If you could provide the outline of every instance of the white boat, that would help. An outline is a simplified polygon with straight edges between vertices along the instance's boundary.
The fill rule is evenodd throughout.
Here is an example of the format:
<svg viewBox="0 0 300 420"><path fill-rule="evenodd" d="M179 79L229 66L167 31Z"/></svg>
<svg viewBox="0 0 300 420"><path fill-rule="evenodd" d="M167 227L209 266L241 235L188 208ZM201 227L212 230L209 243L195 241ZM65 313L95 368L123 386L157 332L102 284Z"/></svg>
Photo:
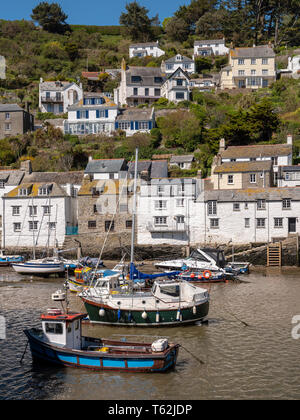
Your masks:
<svg viewBox="0 0 300 420"><path fill-rule="evenodd" d="M219 250L206 248L202 249L198 248L198 249L192 251L190 256L187 258L165 261L158 262L154 264L156 268L167 270L176 270L183 271L187 270L192 271L201 271L203 272L207 270L211 272L225 273L224 267L226 266L226 260L223 251Z"/></svg>
<svg viewBox="0 0 300 420"><path fill-rule="evenodd" d="M52 258L46 258L40 259L30 260L26 262L22 263L18 263L12 264L13 269L19 274L34 275L44 275L64 273L65 269L64 263L58 259Z"/></svg>

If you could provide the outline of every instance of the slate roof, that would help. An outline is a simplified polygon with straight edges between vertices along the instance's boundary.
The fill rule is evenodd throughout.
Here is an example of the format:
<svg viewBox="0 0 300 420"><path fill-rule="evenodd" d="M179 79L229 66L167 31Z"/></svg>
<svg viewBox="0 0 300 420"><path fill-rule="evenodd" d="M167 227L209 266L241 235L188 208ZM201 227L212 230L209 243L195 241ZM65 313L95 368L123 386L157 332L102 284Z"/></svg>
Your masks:
<svg viewBox="0 0 300 420"><path fill-rule="evenodd" d="M0 112L13 112L24 111L24 112L26 111L17 104L0 104Z"/></svg>
<svg viewBox="0 0 300 420"><path fill-rule="evenodd" d="M268 201L280 201L283 199L290 199L300 201L300 187L283 187L281 188L261 188L238 190L217 190L205 191L204 194L205 201L216 200L219 202L232 202L255 201L259 199L264 199Z"/></svg>
<svg viewBox="0 0 300 420"><path fill-rule="evenodd" d="M223 165L218 166L214 169L214 173L231 173L250 172L254 172L271 171L272 167L272 162L271 160L269 161L257 161L249 162L251 161L245 162L228 162L221 164Z"/></svg>
<svg viewBox="0 0 300 420"><path fill-rule="evenodd" d="M40 90L43 91L63 91L65 90L74 84L73 82L61 81L45 81L41 83L40 84Z"/></svg>
<svg viewBox="0 0 300 420"><path fill-rule="evenodd" d="M126 84L139 87L144 86L154 86L159 87L164 82L165 78L165 74L163 73L162 72L160 67L132 67L130 66L128 70L126 72ZM134 83L131 79L132 76L140 76L141 80L138 82ZM154 80L155 77L159 77L162 78L162 83L155 83Z"/></svg>
<svg viewBox="0 0 300 420"><path fill-rule="evenodd" d="M121 114L119 114L116 120L119 121L148 121L153 119L154 109L155 108L148 108L140 109L131 108L121 111Z"/></svg>
<svg viewBox="0 0 300 420"><path fill-rule="evenodd" d="M291 166L284 166L280 167L281 171L286 172L299 172L300 170L300 165L295 165Z"/></svg>
<svg viewBox="0 0 300 420"><path fill-rule="evenodd" d="M175 163L189 163L193 162L194 158L194 155L180 155L182 156L173 155L170 160L170 164Z"/></svg>
<svg viewBox="0 0 300 420"><path fill-rule="evenodd" d="M259 145L237 146L233 146L229 147L224 151L220 152L222 159L247 158L271 157L281 156L285 156L291 154L292 154L293 146L288 144L268 144L264 145Z"/></svg>
<svg viewBox="0 0 300 420"><path fill-rule="evenodd" d="M195 46L201 45L214 44L224 44L225 42L225 40L223 39L219 39L215 40L196 40L194 43Z"/></svg>
<svg viewBox="0 0 300 420"><path fill-rule="evenodd" d="M156 42L150 42L146 43L142 43L132 44L129 46L129 48L140 47L144 48L153 46L154 47L158 47L158 43Z"/></svg>
<svg viewBox="0 0 300 420"><path fill-rule="evenodd" d="M183 63L187 62L189 63L194 62L194 60L190 58L185 56L181 56L182 60L176 60L177 55L165 61L165 63L170 64L174 64L179 62L183 62Z"/></svg>
<svg viewBox="0 0 300 420"><path fill-rule="evenodd" d="M93 160L89 161L85 170L85 174L100 173L117 173L121 171L123 171L127 169L127 164L125 160L126 159L100 159L98 160Z"/></svg>
<svg viewBox="0 0 300 420"><path fill-rule="evenodd" d="M230 53L233 59L234 58L273 58L275 57L275 53L273 49L273 48L268 45L262 45L264 46L259 46L244 48L236 48L231 50Z"/></svg>
<svg viewBox="0 0 300 420"><path fill-rule="evenodd" d="M16 170L0 170L0 179L1 181L5 181L5 185L8 186L15 186L19 185L22 181L24 177L25 173L24 171Z"/></svg>
<svg viewBox="0 0 300 420"><path fill-rule="evenodd" d="M55 183L59 185L64 185L69 184L78 185L82 184L84 173L83 171L72 171L70 172L34 172L24 177L24 182L27 183Z"/></svg>
<svg viewBox="0 0 300 420"><path fill-rule="evenodd" d="M137 169L139 174L143 171L147 171L149 174L151 179L156 178L164 178L168 176L168 164L167 160L162 160L152 161L148 160L150 161L138 161L138 164ZM128 166L128 170L131 175L134 175L134 170L135 162L129 162Z"/></svg>
<svg viewBox="0 0 300 420"><path fill-rule="evenodd" d="M68 106L68 111L78 110L82 109L83 110L93 109L94 110L100 108L100 109L109 107L112 108L117 108L118 106L109 98L102 93L99 93L85 92L82 99L76 103L72 105ZM88 105L84 104L84 99L89 98L99 98L99 97L103 98L105 100L105 104L93 104L95 105L90 104Z"/></svg>
<svg viewBox="0 0 300 420"><path fill-rule="evenodd" d="M151 179L158 178L164 178L168 177L168 161L166 160L155 160L157 161L152 161L151 172L150 177L151 175Z"/></svg>
<svg viewBox="0 0 300 420"><path fill-rule="evenodd" d="M46 184L44 183L26 183L24 182L18 186L8 193L3 196L6 198L16 198L41 197L68 197L68 195L66 191L61 187L55 183L46 183L50 188L49 194L46 196L40 196L39 193L39 188L45 186ZM30 193L26 196L19 196L19 189L22 188L26 189L25 188L30 190Z"/></svg>

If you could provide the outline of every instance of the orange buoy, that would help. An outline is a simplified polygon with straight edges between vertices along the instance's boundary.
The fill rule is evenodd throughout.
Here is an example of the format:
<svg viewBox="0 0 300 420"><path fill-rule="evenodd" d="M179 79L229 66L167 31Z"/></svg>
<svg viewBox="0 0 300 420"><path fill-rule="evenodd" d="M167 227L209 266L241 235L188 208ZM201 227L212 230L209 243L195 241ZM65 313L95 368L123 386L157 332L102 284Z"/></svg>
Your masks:
<svg viewBox="0 0 300 420"><path fill-rule="evenodd" d="M206 279L210 279L210 278L212 275L211 271L207 270L206 269L203 273L204 278Z"/></svg>

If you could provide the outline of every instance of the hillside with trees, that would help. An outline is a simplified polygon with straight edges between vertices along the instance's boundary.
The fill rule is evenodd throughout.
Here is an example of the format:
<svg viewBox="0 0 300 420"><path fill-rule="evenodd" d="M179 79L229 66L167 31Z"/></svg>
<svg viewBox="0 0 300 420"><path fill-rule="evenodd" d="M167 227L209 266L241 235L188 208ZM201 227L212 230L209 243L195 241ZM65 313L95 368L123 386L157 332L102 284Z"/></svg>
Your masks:
<svg viewBox="0 0 300 420"><path fill-rule="evenodd" d="M58 80L81 81L82 70L101 71L103 77L106 68L119 68L123 57L129 65L159 67L162 61L178 53L192 57L194 40L225 37L228 46L251 46L271 42L275 45L278 67L286 66L287 55L292 54L300 44L300 0L224 0L192 0L188 6L182 6L170 17L160 24L158 16L149 17L149 11L136 1L127 4L124 11L120 11L120 26L97 26L69 25L67 16L58 4L43 2L34 8L31 15L32 21L0 21L0 55L5 56L7 63L6 80L0 80L0 102L16 102L23 106L27 102L38 118L38 85L41 77L45 80ZM173 104L162 98L154 105L157 110L166 109L168 113L157 118L157 127L152 130L150 135L139 134L127 139L122 132L117 132L114 137L90 136L83 138L66 135L50 126L27 135L0 140L0 165L18 167L20 160L31 158L34 170L70 170L83 168L90 154L95 158L131 157L135 147L139 145L141 158L148 159L154 154L195 152L196 162L191 175L201 168L207 175L213 156L217 151L220 138L224 137L228 145L233 145L263 142L284 142L288 133L293 134L298 146L300 137L300 83L296 80L284 79L276 82L269 88L253 92L230 94L226 92L201 93L194 89L191 101ZM166 55L159 58L150 57L129 59L128 48L132 42L143 42L157 39ZM227 62L225 57L206 57L196 59L196 76L219 71ZM107 74L102 81L102 90L112 92L118 83ZM296 146L295 157L299 154Z"/></svg>

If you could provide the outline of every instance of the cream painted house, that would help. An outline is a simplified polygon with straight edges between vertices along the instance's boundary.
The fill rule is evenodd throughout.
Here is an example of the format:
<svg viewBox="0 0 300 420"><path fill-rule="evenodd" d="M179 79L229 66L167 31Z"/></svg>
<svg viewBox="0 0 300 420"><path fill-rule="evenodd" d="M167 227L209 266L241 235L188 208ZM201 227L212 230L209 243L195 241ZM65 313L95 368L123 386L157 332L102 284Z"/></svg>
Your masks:
<svg viewBox="0 0 300 420"><path fill-rule="evenodd" d="M229 57L229 65L223 68L221 72L221 89L225 89L246 88L255 89L268 87L272 82L276 81L275 53L271 45L256 46L249 48L235 48L230 50Z"/></svg>

